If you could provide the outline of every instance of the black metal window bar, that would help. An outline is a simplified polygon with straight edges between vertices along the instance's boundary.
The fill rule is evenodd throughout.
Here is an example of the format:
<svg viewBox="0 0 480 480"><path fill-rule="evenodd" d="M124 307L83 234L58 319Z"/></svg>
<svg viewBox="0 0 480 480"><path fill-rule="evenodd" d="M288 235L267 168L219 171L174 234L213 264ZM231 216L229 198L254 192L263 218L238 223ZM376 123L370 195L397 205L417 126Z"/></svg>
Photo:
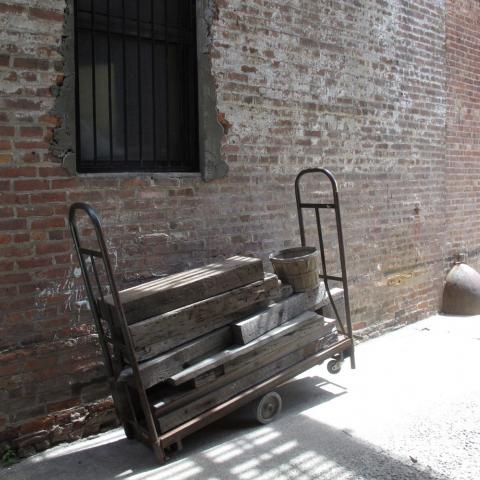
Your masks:
<svg viewBox="0 0 480 480"><path fill-rule="evenodd" d="M77 170L81 172L174 172L198 172L198 122L195 0L75 0L76 102Z"/></svg>

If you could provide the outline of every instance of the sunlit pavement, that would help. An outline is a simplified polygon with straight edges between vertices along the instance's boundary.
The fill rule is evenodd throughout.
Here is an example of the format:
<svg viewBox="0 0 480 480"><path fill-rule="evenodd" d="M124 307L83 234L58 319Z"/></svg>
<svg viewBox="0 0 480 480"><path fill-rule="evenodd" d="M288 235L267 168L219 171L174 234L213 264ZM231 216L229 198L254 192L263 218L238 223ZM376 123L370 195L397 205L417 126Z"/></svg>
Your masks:
<svg viewBox="0 0 480 480"><path fill-rule="evenodd" d="M326 480L365 479L480 480L480 317L457 317L435 316L365 343L357 348L357 370L351 371L347 363L338 375L329 375L324 365L313 368L278 390L284 401L283 411L280 417L267 426L257 426L249 409L244 409L186 439L183 452L173 456L165 466L157 466L151 452L141 444L126 439L120 428L93 438L54 448L25 460L9 469L0 470L0 480L58 480L148 479L156 480L221 479L250 480L319 479Z"/></svg>

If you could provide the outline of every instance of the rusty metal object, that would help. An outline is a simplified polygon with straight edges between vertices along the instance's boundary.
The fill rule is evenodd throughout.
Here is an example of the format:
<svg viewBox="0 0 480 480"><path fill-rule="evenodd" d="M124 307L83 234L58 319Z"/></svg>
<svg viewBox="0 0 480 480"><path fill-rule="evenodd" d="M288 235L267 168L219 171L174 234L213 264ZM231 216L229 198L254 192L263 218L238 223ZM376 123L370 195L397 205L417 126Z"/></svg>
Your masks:
<svg viewBox="0 0 480 480"><path fill-rule="evenodd" d="M461 315L475 315L480 314L480 273L468 265L459 262L455 264L446 277L446 281L443 294L443 298L442 313Z"/></svg>

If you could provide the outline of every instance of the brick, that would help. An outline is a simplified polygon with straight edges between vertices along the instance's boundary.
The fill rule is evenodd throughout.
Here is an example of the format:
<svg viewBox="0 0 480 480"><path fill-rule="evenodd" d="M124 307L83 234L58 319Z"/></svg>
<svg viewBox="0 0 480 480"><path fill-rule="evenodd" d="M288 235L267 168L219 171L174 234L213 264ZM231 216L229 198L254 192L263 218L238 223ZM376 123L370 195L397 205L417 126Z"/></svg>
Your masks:
<svg viewBox="0 0 480 480"><path fill-rule="evenodd" d="M39 127L21 127L20 130L20 135L23 137L41 137L43 134L43 128Z"/></svg>
<svg viewBox="0 0 480 480"><path fill-rule="evenodd" d="M31 229L35 230L36 229L62 228L66 227L65 226L65 217L51 217L49 218L40 220L36 220L31 222Z"/></svg>
<svg viewBox="0 0 480 480"><path fill-rule="evenodd" d="M11 219L7 220L0 220L0 231L21 230L25 229L26 227L26 220L22 219Z"/></svg>
<svg viewBox="0 0 480 480"><path fill-rule="evenodd" d="M0 278L0 285L11 284L27 283L32 280L30 274L26 273L15 273L17 274L12 274L2 275Z"/></svg>
<svg viewBox="0 0 480 480"><path fill-rule="evenodd" d="M65 202L67 196L65 192L59 192L55 191L55 192L50 191L48 192L44 192L31 195L31 204L40 204L60 202Z"/></svg>
<svg viewBox="0 0 480 480"><path fill-rule="evenodd" d="M5 245L11 243L12 239L12 236L8 234L0 234L0 245Z"/></svg>
<svg viewBox="0 0 480 480"><path fill-rule="evenodd" d="M9 168L0 168L0 176L4 178L8 178L29 177L35 177L37 173L36 167L13 167Z"/></svg>
<svg viewBox="0 0 480 480"><path fill-rule="evenodd" d="M70 242L50 242L52 243L40 244L36 244L35 250L38 255L51 254L57 254L66 251L70 249Z"/></svg>
<svg viewBox="0 0 480 480"><path fill-rule="evenodd" d="M49 143L44 141L22 141L18 142L15 142L15 147L18 149L46 149L49 147Z"/></svg>
<svg viewBox="0 0 480 480"><path fill-rule="evenodd" d="M49 185L49 180L31 179L33 180L18 180L14 181L14 191L28 191L43 190L47 190Z"/></svg>
<svg viewBox="0 0 480 480"><path fill-rule="evenodd" d="M24 57L26 58L18 58L18 57L14 59L13 66L15 68L21 69L40 70L45 70L45 71L49 69L49 61L36 58Z"/></svg>
<svg viewBox="0 0 480 480"><path fill-rule="evenodd" d="M35 100L27 99L12 99L6 98L4 102L6 108L13 111L17 110L40 111L42 106L41 102Z"/></svg>
<svg viewBox="0 0 480 480"><path fill-rule="evenodd" d="M55 127L59 125L60 121L59 117L58 116L48 115L43 115L39 117L39 121L44 124L47 125L49 125Z"/></svg>
<svg viewBox="0 0 480 480"><path fill-rule="evenodd" d="M14 127L6 126L0 126L0 136L3 137L11 137L15 135L15 129Z"/></svg>
<svg viewBox="0 0 480 480"><path fill-rule="evenodd" d="M25 10L23 6L19 5L1 3L0 6L0 13L11 14L19 14L23 12Z"/></svg>
<svg viewBox="0 0 480 480"><path fill-rule="evenodd" d="M25 207L17 207L16 212L17 216L22 218L51 216L53 213L53 207L46 205L30 205Z"/></svg>
<svg viewBox="0 0 480 480"><path fill-rule="evenodd" d="M58 22L63 22L64 16L62 13L51 10L39 8L30 8L29 11L31 17L37 18L42 20Z"/></svg>
<svg viewBox="0 0 480 480"><path fill-rule="evenodd" d="M11 150L12 145L10 141L8 140L0 140L0 150Z"/></svg>

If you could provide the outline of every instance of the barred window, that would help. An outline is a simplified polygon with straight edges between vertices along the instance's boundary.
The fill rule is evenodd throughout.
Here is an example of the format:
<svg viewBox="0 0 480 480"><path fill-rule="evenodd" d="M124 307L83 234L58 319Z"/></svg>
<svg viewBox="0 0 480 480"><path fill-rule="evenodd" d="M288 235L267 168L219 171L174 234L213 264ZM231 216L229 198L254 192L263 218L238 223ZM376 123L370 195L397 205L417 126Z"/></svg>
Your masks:
<svg viewBox="0 0 480 480"><path fill-rule="evenodd" d="M195 0L76 0L75 5L77 171L81 173L96 172L194 172L199 170L198 149L198 116Z"/></svg>

